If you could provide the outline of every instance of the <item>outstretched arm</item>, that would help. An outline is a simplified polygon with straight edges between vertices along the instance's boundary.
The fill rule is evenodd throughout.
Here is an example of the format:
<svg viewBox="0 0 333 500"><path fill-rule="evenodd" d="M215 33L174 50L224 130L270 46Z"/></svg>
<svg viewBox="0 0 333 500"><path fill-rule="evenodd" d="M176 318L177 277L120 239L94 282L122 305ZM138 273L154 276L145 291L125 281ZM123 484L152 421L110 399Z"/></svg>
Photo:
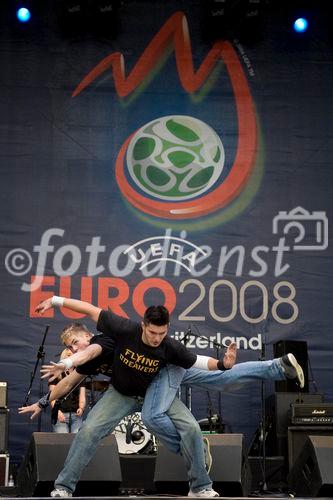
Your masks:
<svg viewBox="0 0 333 500"><path fill-rule="evenodd" d="M18 413L21 414L27 413L31 413L30 419L33 420L41 413L43 409L39 404L37 401L36 403L35 403L31 405L18 408Z"/></svg>
<svg viewBox="0 0 333 500"><path fill-rule="evenodd" d="M97 322L101 309L89 303L84 301L56 296L53 296L43 301L36 306L35 312L39 313L43 315L45 311L54 307L64 307L73 311L84 314L91 318L93 321Z"/></svg>
<svg viewBox="0 0 333 500"><path fill-rule="evenodd" d="M99 356L102 352L102 347L98 344L91 344L85 349L74 354L73 355L63 359L57 363L51 361L49 365L43 365L41 369L42 378L49 378L50 382L59 377L61 373L73 367L79 366Z"/></svg>
<svg viewBox="0 0 333 500"><path fill-rule="evenodd" d="M85 375L78 374L75 370L66 377L59 382L52 390L47 401L51 402L64 396L84 379ZM42 411L43 407L37 402L29 406L20 407L18 410L19 414L32 413L30 418L33 419Z"/></svg>
<svg viewBox="0 0 333 500"><path fill-rule="evenodd" d="M229 345L225 354L223 358L219 359L219 360L211 357L199 355L198 354L197 359L193 366L195 368L206 370L223 370L232 368L236 361L237 353L237 347L235 341Z"/></svg>

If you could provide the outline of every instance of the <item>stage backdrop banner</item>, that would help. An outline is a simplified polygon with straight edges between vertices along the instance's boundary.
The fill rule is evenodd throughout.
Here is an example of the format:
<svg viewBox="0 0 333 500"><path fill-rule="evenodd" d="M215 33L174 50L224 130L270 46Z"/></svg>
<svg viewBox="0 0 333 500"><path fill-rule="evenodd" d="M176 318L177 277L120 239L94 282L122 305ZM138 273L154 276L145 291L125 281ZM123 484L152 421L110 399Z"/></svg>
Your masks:
<svg viewBox="0 0 333 500"><path fill-rule="evenodd" d="M0 35L1 239L0 380L8 383L10 414L10 450L12 459L19 461L37 424L16 412L24 401L46 326L45 361L56 360L61 348L58 334L67 323L80 320L95 332L95 325L81 315L62 309L49 311L42 317L35 313L36 304L53 294L81 299L139 321L147 305L162 303L173 313L169 334L181 340L187 331L187 347L200 354L217 355L234 339L239 347L239 361L259 360L264 343L267 358L272 357L272 345L279 340L304 340L308 343L311 377L329 402L333 398L332 375L333 338L331 333L332 275L332 251L329 245L328 220L332 209L333 95L332 42L324 30L296 40L286 30L281 12L267 14L261 38L250 44L236 38L225 40L203 38L200 2L127 2L118 9L118 32L112 37L93 34L65 36L54 9L43 9L37 21L18 30L4 4L1 8L5 22ZM260 411L260 382L220 395L193 390L193 413L200 420L210 411L221 414L228 431L243 432L249 441L258 424ZM29 401L37 400L41 383L38 369ZM42 430L50 430L49 413L42 417Z"/></svg>

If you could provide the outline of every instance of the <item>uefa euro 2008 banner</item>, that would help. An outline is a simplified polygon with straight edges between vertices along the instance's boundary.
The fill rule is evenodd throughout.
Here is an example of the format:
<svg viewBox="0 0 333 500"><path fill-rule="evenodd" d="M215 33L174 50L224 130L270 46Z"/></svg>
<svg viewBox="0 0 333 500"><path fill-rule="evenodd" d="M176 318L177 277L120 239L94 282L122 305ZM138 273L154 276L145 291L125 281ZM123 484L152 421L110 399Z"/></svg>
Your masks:
<svg viewBox="0 0 333 500"><path fill-rule="evenodd" d="M325 198L319 191L313 199L298 198L292 186L284 186L283 196L265 196L264 187L279 175L279 170L265 169L264 144L261 121L255 102L262 99L256 85L255 50L251 59L240 42L217 41L212 45L195 69L189 27L184 12L175 12L160 25L126 75L123 56L120 51L112 51L91 68L81 60L83 78L64 99L71 99L68 109L69 120L76 120L76 141L86 140L85 122L92 135L90 147L96 148L97 166L84 165L94 178L94 189L88 181L89 175L78 176L70 194L77 211L71 224L48 225L49 217L40 219L33 230L33 240L13 247L5 255L5 273L15 277L19 290L29 293L29 317L36 318L35 308L38 302L53 293L83 299L127 317L134 313L141 317L148 303L159 298L170 310L180 332L190 323L202 323L219 335L221 327L232 327L238 319L244 327L260 325L269 318L279 326L281 335L304 313L306 301L298 291L304 286L304 278L298 269L298 255L302 264L307 255L309 268L328 247L328 223ZM67 215L61 197L48 206L48 213L59 221ZM104 124L105 139L98 142L102 109L112 102L113 112ZM60 149L60 170L65 185L68 181L67 152ZM166 71L163 66L171 44L176 64ZM109 197L105 212L99 213L99 196L101 192ZM108 75L109 86L101 99L97 91ZM77 320L81 315L62 309L61 317ZM274 165L276 152L268 150L265 155ZM87 217L79 217L86 202L89 208ZM137 32L128 33L134 45ZM252 349L260 346L260 341L252 343ZM45 317L54 317L54 311L49 311ZM323 204L322 210L317 208L320 198ZM48 189L46 185L44 194L46 204ZM155 95L164 95L162 102ZM108 173L108 185L103 184ZM130 96L134 101L123 102Z"/></svg>

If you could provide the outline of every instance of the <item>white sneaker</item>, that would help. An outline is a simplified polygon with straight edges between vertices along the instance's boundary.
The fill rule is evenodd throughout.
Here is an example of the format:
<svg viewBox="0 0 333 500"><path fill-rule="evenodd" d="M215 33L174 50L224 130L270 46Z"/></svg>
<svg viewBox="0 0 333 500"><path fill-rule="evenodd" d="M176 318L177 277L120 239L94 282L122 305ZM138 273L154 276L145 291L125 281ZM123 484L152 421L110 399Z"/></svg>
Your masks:
<svg viewBox="0 0 333 500"><path fill-rule="evenodd" d="M219 497L219 494L211 488L209 490L208 488L197 492L194 492L190 490L188 494L189 497L207 497L205 498L212 497Z"/></svg>
<svg viewBox="0 0 333 500"><path fill-rule="evenodd" d="M56 488L51 492L50 496L53 497L61 497L63 498L72 497L72 493L63 488Z"/></svg>

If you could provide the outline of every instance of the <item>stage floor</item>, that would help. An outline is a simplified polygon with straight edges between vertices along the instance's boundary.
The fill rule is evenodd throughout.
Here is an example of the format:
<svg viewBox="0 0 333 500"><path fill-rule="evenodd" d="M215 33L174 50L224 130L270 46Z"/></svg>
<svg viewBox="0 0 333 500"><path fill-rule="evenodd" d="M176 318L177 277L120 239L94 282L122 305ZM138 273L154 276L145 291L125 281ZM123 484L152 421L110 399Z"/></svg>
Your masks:
<svg viewBox="0 0 333 500"><path fill-rule="evenodd" d="M163 500L172 500L190 498L195 498L197 497L192 497L177 495L158 494L148 495L134 495L107 496L73 496L77 500L117 500L121 500L125 498L131 499L134 498L145 498L145 500L159 500L163 497ZM252 500L255 498L262 500L277 500L283 498L296 498L300 500L312 500L313 497L293 497L285 493L271 492L273 493L257 494L253 494L247 497L234 496L230 497L221 495L219 498L227 500L227 499L234 500ZM22 498L36 500L50 500L49 496L36 497L19 496L15 487L0 487L0 498ZM332 497L314 497L318 500L332 498Z"/></svg>
<svg viewBox="0 0 333 500"><path fill-rule="evenodd" d="M159 500L162 498L165 500L170 500L195 498L197 497L179 496L176 495L172 496L160 494L161 495L125 495L108 497L106 496L86 496L72 497L78 500L90 500L121 500L125 498L144 498L147 500ZM262 500L277 500L283 498L296 498L300 500L312 500L312 497L291 497L286 494L273 494L271 495L255 495L247 497L226 497L222 496L218 498L228 500L226 499L235 500L252 500L255 498L259 498ZM1 498L22 498L36 500L50 499L50 497L20 497L16 495L15 488L1 488L0 495ZM316 497L316 500L324 499L333 497ZM8 490L7 492L4 490Z"/></svg>

